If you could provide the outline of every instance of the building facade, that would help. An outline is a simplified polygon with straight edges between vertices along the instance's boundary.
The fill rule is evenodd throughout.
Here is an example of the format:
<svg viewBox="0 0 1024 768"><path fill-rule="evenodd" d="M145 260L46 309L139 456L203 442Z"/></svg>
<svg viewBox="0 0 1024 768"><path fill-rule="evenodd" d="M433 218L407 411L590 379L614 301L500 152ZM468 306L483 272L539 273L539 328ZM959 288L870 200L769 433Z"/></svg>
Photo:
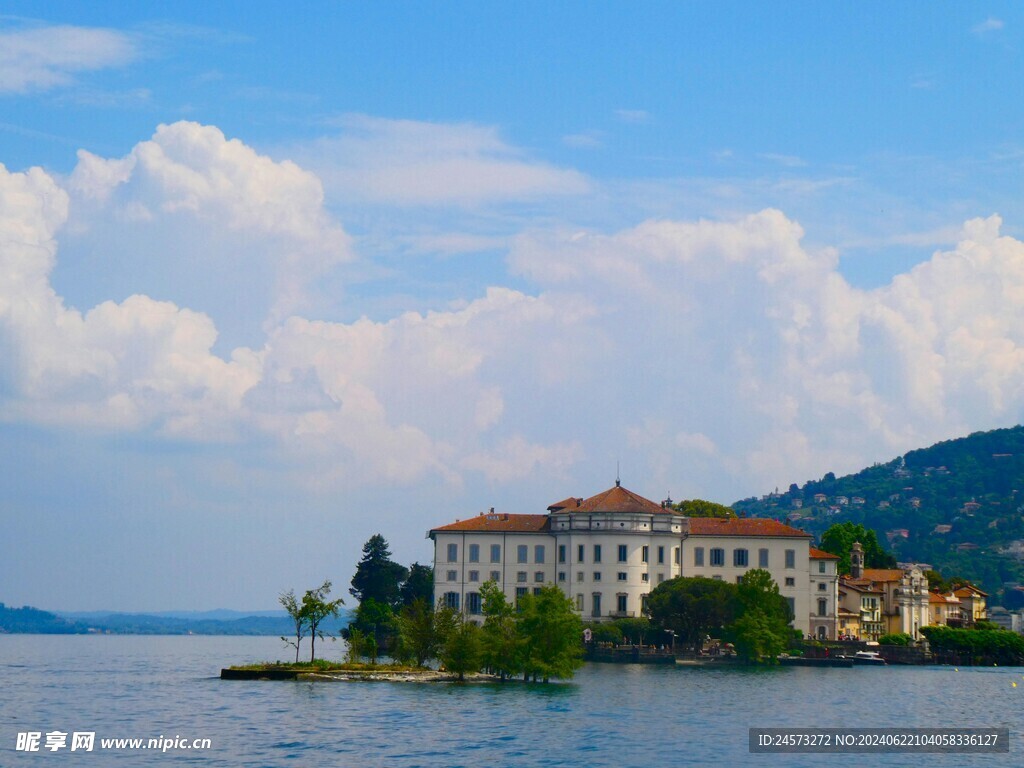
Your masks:
<svg viewBox="0 0 1024 768"><path fill-rule="evenodd" d="M481 614L480 586L488 580L496 581L510 601L550 583L557 584L572 601L583 620L598 621L643 615L647 594L660 583L679 576L701 576L735 582L749 569L762 568L769 571L794 611L794 627L806 635L810 632L810 611L818 609L817 596L812 604L810 534L772 520L687 518L665 503L657 504L616 484L613 488L589 498L569 498L548 507L547 514L486 513L432 529L427 535L434 541L435 599L472 616ZM832 633L835 629L835 596L826 608L832 611Z"/></svg>

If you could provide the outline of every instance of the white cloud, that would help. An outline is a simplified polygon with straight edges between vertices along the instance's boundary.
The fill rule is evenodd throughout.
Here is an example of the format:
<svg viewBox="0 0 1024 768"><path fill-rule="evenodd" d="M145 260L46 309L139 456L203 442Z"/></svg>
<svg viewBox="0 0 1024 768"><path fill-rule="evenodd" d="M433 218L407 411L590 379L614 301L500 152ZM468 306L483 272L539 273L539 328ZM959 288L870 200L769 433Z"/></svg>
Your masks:
<svg viewBox="0 0 1024 768"><path fill-rule="evenodd" d="M610 339L605 355L619 361L623 379L642 389L622 428L660 482L677 482L680 469L698 461L702 483L710 473L762 487L808 478L828 470L851 470L910 448L968 431L1018 422L1024 406L1024 243L1000 235L998 218L968 222L959 245L875 290L856 290L838 274L834 250L809 251L801 244L802 228L774 210L727 222L650 221L615 234L559 233L521 237L512 253L513 268L544 286L586 295L600 312L593 322L602 326ZM644 374L659 377L655 385Z"/></svg>
<svg viewBox="0 0 1024 768"><path fill-rule="evenodd" d="M974 25L971 30L975 35L980 36L1003 29L1005 25L1002 20L992 17L988 17L987 19Z"/></svg>
<svg viewBox="0 0 1024 768"><path fill-rule="evenodd" d="M0 33L0 93L23 93L46 90L71 84L76 74L129 64L137 55L135 45L127 35L113 30L67 26L54 26Z"/></svg>
<svg viewBox="0 0 1024 768"><path fill-rule="evenodd" d="M376 118L363 115L349 115L337 121L343 132L337 137L321 139L308 148L299 148L294 152L307 166L315 169L336 196L344 199L401 206L478 205L584 193L591 187L585 176L574 170L562 169L531 158L524 152L506 143L495 128L471 124L450 124Z"/></svg>
<svg viewBox="0 0 1024 768"><path fill-rule="evenodd" d="M217 294L206 299L211 312L222 297L237 292L239 271L247 274L247 290L253 278L266 273L268 299L261 312L277 321L304 305L307 286L339 263L352 259L350 238L325 210L323 188L318 177L289 161L275 162L236 139L227 139L218 128L187 122L159 126L152 139L137 144L125 158L105 159L83 150L67 185L74 199L72 231L79 236L88 231L91 252L105 251L127 263L105 262L102 269L139 275L153 268L134 253L128 254L118 244L129 232L136 246L163 256L178 261L181 267L173 280L179 284L192 275L192 285L182 287L182 300L191 301L215 287ZM223 242L225 230L233 242Z"/></svg>

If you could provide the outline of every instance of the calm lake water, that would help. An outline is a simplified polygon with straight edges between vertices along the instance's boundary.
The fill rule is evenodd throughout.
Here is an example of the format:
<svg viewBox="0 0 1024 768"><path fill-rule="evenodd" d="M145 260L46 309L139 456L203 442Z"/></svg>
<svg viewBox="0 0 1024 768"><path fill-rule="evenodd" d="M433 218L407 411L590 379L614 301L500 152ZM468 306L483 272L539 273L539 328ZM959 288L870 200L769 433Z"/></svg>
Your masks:
<svg viewBox="0 0 1024 768"><path fill-rule="evenodd" d="M571 683L550 686L219 681L219 668L228 664L288 657L277 638L0 635L0 766L48 765L359 766L545 766L772 765L910 765L989 766L1024 765L1024 668L980 668L724 669L587 665ZM894 725L932 727L948 725L1010 727L1010 755L749 755L747 727L869 727ZM15 751L18 731L94 731L99 738L210 738L211 750L158 753L135 750L69 751L28 753ZM329 648L328 657L340 656L340 644Z"/></svg>

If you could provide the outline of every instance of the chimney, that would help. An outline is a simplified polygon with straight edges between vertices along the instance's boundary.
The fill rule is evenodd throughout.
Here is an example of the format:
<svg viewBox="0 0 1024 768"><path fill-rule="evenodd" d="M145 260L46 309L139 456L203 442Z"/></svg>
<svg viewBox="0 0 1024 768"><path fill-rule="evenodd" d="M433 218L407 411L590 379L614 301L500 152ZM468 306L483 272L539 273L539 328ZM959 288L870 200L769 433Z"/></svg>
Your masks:
<svg viewBox="0 0 1024 768"><path fill-rule="evenodd" d="M859 541L853 543L850 558L851 577L855 579L862 579L863 571L863 548Z"/></svg>
<svg viewBox="0 0 1024 768"><path fill-rule="evenodd" d="M493 515L495 513L495 509L494 507L490 507L490 512L488 513Z"/></svg>

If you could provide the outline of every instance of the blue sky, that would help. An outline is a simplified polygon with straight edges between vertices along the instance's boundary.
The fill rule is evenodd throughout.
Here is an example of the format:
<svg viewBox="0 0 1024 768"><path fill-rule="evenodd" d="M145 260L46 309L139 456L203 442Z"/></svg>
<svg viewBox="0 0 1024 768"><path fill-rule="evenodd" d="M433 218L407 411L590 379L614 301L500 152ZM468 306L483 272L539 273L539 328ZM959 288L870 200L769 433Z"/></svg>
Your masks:
<svg viewBox="0 0 1024 768"><path fill-rule="evenodd" d="M306 3L284 12L247 3L9 3L0 20L0 345L7 362L0 374L0 507L8 534L0 538L0 600L66 609L268 608L281 590L330 578L346 586L363 540L380 530L403 562L430 559L426 529L488 508L539 513L553 500L610 486L619 461L625 485L652 498L704 497L727 503L830 471L850 471L940 439L1020 422L1024 401L1024 322L1022 14L1018 4L912 4L889 8L811 3L491 4Z"/></svg>

